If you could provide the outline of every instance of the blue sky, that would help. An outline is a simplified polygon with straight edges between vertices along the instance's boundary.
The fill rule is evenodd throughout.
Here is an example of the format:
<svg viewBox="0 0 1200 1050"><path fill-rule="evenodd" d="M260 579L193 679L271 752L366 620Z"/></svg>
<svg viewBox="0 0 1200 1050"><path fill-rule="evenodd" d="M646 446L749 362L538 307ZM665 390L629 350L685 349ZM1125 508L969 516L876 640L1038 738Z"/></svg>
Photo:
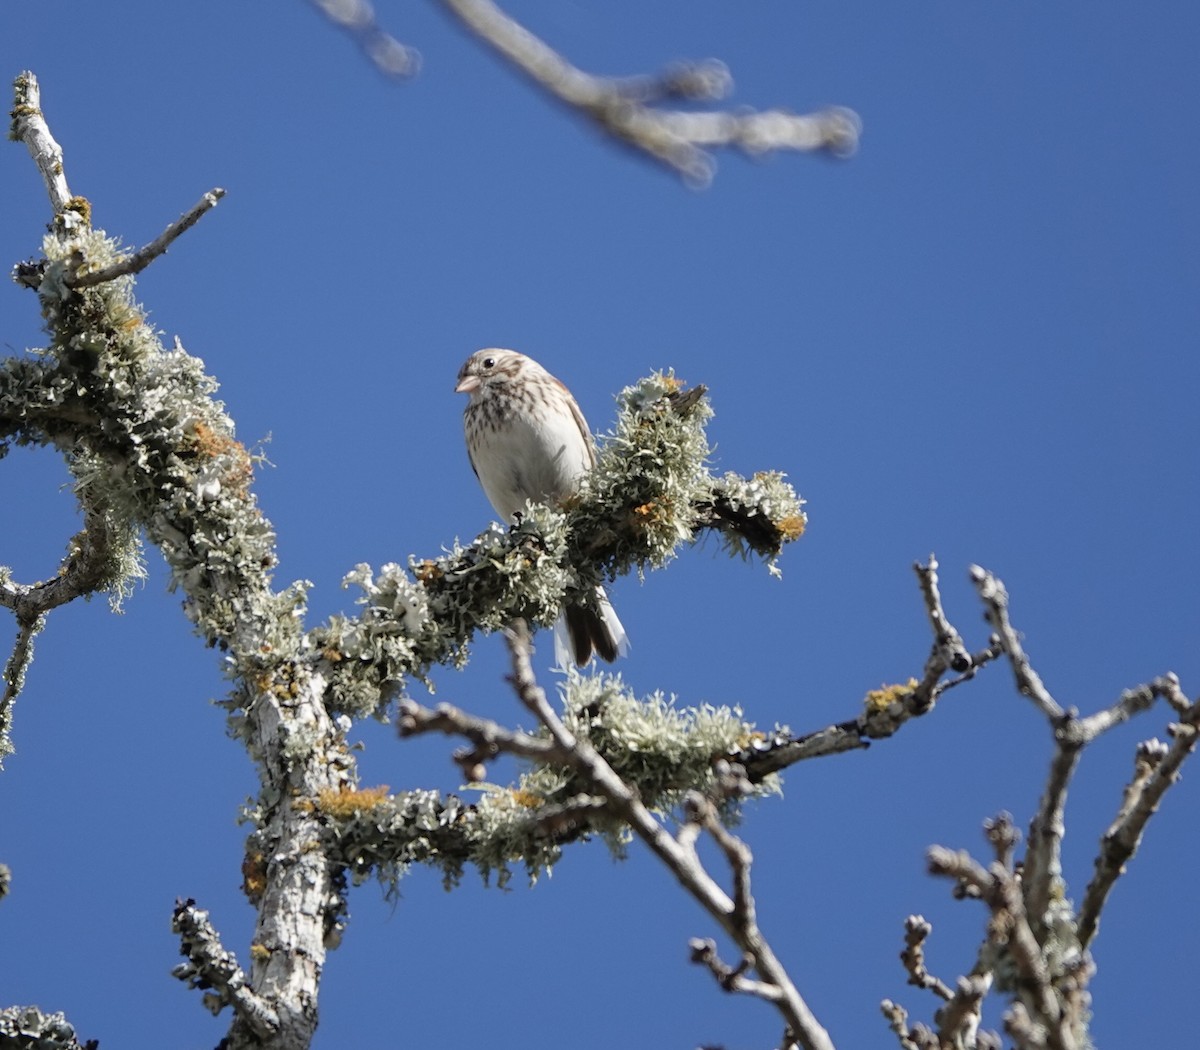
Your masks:
<svg viewBox="0 0 1200 1050"><path fill-rule="evenodd" d="M1196 392L1200 383L1200 215L1194 187L1200 148L1186 121L1200 90L1200 15L1194 5L913 3L517 2L508 8L584 68L618 74L651 71L676 58L720 56L734 71L737 105L853 106L866 128L854 159L722 157L714 187L696 194L536 96L430 4L378 3L381 20L425 57L418 80L389 83L306 4L57 3L9 6L0 22L0 70L34 69L73 190L93 201L95 223L137 246L216 185L229 197L142 276L138 293L158 327L206 361L245 441L270 457L256 485L281 542L278 581L313 580L311 622L350 605L338 582L358 562L402 561L481 531L492 513L466 462L453 376L471 350L495 344L528 351L571 386L595 431L611 425L615 392L657 367L710 386L719 470L783 469L809 502L810 532L784 555L782 582L703 543L645 581L620 580L612 592L634 646L620 670L636 691L672 690L682 703L740 703L753 721L805 731L853 716L865 690L921 673L929 639L911 562L937 551L948 612L975 649L987 639L966 566L979 561L1003 577L1034 663L1060 702L1091 711L1167 669L1200 691ZM116 1046L213 1045L225 1030L169 972L178 954L168 923L175 896L196 897L244 959L253 915L240 895L238 806L256 790L253 771L208 701L224 692L218 659L193 638L153 550L150 579L116 618L99 599L54 613L16 711L15 754L0 777L0 859L14 869L14 895L0 903L0 1000L65 1010L83 1036ZM372 885L353 893L351 931L327 968L317 1046L568 1047L771 1047L779 1032L767 1007L722 995L686 958L687 939L715 931L639 848L621 865L597 843L571 850L549 881L500 893L470 878L452 895L418 871L393 909ZM923 849L935 842L982 852L981 820L1005 808L1027 825L1050 752L1047 728L998 665L890 742L788 771L784 796L747 812L761 925L839 1047L894 1046L876 1006L887 995L927 1018L936 1004L905 984L898 960L904 916L921 911L935 924L929 964L945 980L969 969L985 916L923 873ZM1098 941L1094 1035L1099 1046L1181 1045L1195 1034L1178 1004L1179 958L1195 958L1196 776L1173 789L1109 906ZM0 469L0 559L27 580L50 575L76 522L64 468L50 453L16 450ZM1165 733L1161 709L1104 738L1086 754L1068 808L1067 879L1079 895L1141 739ZM397 742L386 726L362 726L364 784L459 787L446 741ZM0 257L6 266L36 253L49 207L32 162L10 143L0 159ZM466 673L437 675L438 696L509 723L522 718L502 682L502 643L483 638ZM0 339L10 353L41 342L33 294L0 284Z"/></svg>

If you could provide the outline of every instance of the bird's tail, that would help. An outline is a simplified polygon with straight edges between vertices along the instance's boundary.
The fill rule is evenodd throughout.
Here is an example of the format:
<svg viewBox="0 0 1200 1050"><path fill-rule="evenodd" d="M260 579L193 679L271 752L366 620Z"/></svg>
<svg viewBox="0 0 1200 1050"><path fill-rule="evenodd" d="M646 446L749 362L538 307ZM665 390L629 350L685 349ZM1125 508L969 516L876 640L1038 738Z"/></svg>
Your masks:
<svg viewBox="0 0 1200 1050"><path fill-rule="evenodd" d="M628 636L603 588L597 586L594 603L565 606L554 628L556 666L564 671L572 662L581 667L588 664L594 652L609 663L628 652L629 646Z"/></svg>

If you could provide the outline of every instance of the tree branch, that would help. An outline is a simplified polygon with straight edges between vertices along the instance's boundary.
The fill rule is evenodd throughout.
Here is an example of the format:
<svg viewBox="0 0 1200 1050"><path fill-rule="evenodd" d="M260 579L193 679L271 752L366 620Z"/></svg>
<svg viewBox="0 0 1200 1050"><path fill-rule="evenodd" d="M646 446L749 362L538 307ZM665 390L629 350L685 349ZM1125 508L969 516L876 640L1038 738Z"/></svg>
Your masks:
<svg viewBox="0 0 1200 1050"><path fill-rule="evenodd" d="M365 0L309 0L323 15L349 35L381 74L391 78L402 78L417 74L420 67L420 55L413 49L402 44L378 23L372 5Z"/></svg>
<svg viewBox="0 0 1200 1050"><path fill-rule="evenodd" d="M905 969L909 975L908 983L917 987L930 990L941 999L948 1001L952 999L954 994L944 982L930 974L925 964L924 943L932 931L932 926L921 915L911 915L905 921L905 948L900 957Z"/></svg>
<svg viewBox="0 0 1200 1050"><path fill-rule="evenodd" d="M1001 654L1000 644L995 643L976 654L970 654L944 611L938 583L938 563L932 553L927 563L914 565L934 639L921 680L870 691L867 696L861 713L854 718L804 735L777 734L753 742L733 759L744 766L751 780L758 780L769 773L777 772L797 762L868 747L872 740L890 737L908 721L929 713L943 693L973 678L977 671ZM944 678L949 670L962 672L955 677Z"/></svg>
<svg viewBox="0 0 1200 1050"><path fill-rule="evenodd" d="M736 147L751 155L777 150L823 151L843 157L855 151L862 123L853 111L839 107L803 116L783 111L690 111L654 109L646 103L674 97L709 100L725 97L733 84L726 68L715 61L675 65L658 76L614 80L584 73L489 0L441 0L442 5L474 34L549 95L586 117L620 142L672 169L693 185L705 186L712 178L716 164L706 150L715 147Z"/></svg>
<svg viewBox="0 0 1200 1050"><path fill-rule="evenodd" d="M970 573L985 607L985 617L996 632L1003 651L1008 657L1012 668L1018 692L1027 697L1052 721L1062 720L1064 713L1062 707L1056 702L1032 667L1022 647L1019 634L1010 623L1008 609L1008 595L1002 583L992 574L978 565L971 565Z"/></svg>
<svg viewBox="0 0 1200 1050"><path fill-rule="evenodd" d="M55 216L61 215L73 201L64 170L62 149L51 134L41 108L40 87L33 72L23 71L14 82L14 104L11 115L10 137L26 145L44 181Z"/></svg>
<svg viewBox="0 0 1200 1050"><path fill-rule="evenodd" d="M789 1039L808 1050L832 1050L831 1039L812 1014L758 928L749 889L750 851L723 830L717 841L734 868L734 895L732 899L721 890L704 868L682 828L679 838L673 837L648 811L634 792L587 741L574 737L552 709L532 673L528 627L519 621L506 633L512 659L511 683L521 702L531 711L568 758L571 767L607 799L611 808L669 869L684 888L717 921L743 952L749 954L761 981L774 991L759 990L754 993L772 1000L788 1025ZM693 827L698 820L711 830L716 817L708 799L690 794Z"/></svg>
<svg viewBox="0 0 1200 1050"><path fill-rule="evenodd" d="M238 964L235 956L223 948L218 934L209 919L208 912L197 907L196 902L190 899L177 901L172 920L172 928L181 938L181 952L189 961L174 968L172 975L192 988L216 990L204 992L205 1004L215 1016L228 1004L257 1036L267 1039L279 1029L278 1014L250 989L246 975Z"/></svg>
<svg viewBox="0 0 1200 1050"><path fill-rule="evenodd" d="M1079 910L1078 935L1082 946L1087 949L1098 931L1101 912L1115 883L1139 848L1145 829L1165 793L1178 780L1181 764L1195 749L1200 728L1200 701L1187 707L1178 723L1170 727L1174 742L1169 746L1156 739L1138 744L1133 778L1125 788L1123 801L1116 818L1102 837L1094 874L1087 887ZM1161 694L1179 699L1183 695L1176 676L1169 675L1152 683L1150 689L1161 689Z"/></svg>
<svg viewBox="0 0 1200 1050"><path fill-rule="evenodd" d="M4 692L0 700L0 769L6 756L13 753L14 748L11 742L12 707L24 684L25 674L33 656L33 640L45 625L45 616L39 615L29 619L17 618L18 630L12 653L3 671Z"/></svg>
<svg viewBox="0 0 1200 1050"><path fill-rule="evenodd" d="M203 195L200 200L151 242L129 256L101 269L69 277L66 282L71 287L78 289L93 287L123 276L137 274L147 267L152 261L166 252L169 246L181 235L194 225L227 194L223 188L214 188Z"/></svg>
<svg viewBox="0 0 1200 1050"><path fill-rule="evenodd" d="M235 682L230 723L258 765L262 788L253 841L261 850L252 868L253 898L259 909L249 979L230 993L240 1004L227 1038L230 1049L292 1050L309 1045L316 1026L318 986L327 951L326 937L336 930L345 910L343 870L330 861L320 815L300 803L354 781L354 762L326 704L327 681L310 669L300 624L304 584L273 591L270 573L276 563L274 531L255 503L251 456L233 437L233 424L213 395L217 385L180 346L166 351L133 298L129 281L99 281L111 266L130 273L158 255L187 224L188 216L128 261L116 243L89 225L87 201L69 197L60 154L45 127L32 74L18 78L14 133L29 145L56 208L55 237L48 239L38 295L52 340L38 370L5 367L0 373L0 434L24 444L52 441L65 451L85 513L85 529L65 573L41 586L0 588L15 612L39 610L118 579L119 549L142 531L162 551L196 632L229 654L226 669ZM87 406L85 418L74 423L66 411L26 412L26 406L40 397L42 405ZM94 275L92 287L72 288L69 281L82 272ZM194 219L209 209L215 195L188 214Z"/></svg>

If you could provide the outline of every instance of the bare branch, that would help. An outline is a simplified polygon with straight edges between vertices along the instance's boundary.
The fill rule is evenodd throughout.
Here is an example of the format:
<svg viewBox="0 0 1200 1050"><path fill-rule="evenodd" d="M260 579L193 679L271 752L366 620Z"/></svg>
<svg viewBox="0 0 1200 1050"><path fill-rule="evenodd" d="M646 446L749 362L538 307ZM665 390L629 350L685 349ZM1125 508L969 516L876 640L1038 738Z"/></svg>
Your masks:
<svg viewBox="0 0 1200 1050"><path fill-rule="evenodd" d="M1056 1050L1073 1050L1080 1045L1080 1038L1086 1030L1086 982L1091 973L1089 959L1082 953L1052 955L1043 946L1044 929L1032 922L1022 891L1022 879L1011 859L1016 833L1008 816L1003 814L986 825L988 836L1001 859L985 868L965 851L953 851L935 845L928 852L929 871L955 880L955 896L980 898L991 911L984 956L1008 960L1016 975L1012 985L1022 1009L1016 1016L1030 1020L1033 1030L1044 1033L1046 1046ZM955 999L981 997L987 990L983 983L961 986ZM972 977L991 978L981 970ZM1064 979L1069 985L1069 994L1064 994ZM1055 958L1053 968L1048 959ZM942 1020L950 1016L943 1011Z"/></svg>
<svg viewBox="0 0 1200 1050"><path fill-rule="evenodd" d="M14 104L10 134L13 139L25 143L44 181L55 215L65 212L73 199L63 169L63 151L51 134L41 109L40 88L36 77L32 72L24 71L14 81Z"/></svg>
<svg viewBox="0 0 1200 1050"><path fill-rule="evenodd" d="M33 640L45 625L45 615L36 615L31 618L19 618L17 635L12 653L3 671L4 692L0 700L0 767L2 767L4 758L14 750L11 741L12 707L24 684L25 675L33 655Z"/></svg>
<svg viewBox="0 0 1200 1050"><path fill-rule="evenodd" d="M735 757L753 781L801 761L868 747L871 740L891 737L909 720L929 713L943 693L973 678L976 672L1003 652L998 641L976 654L970 653L944 611L938 584L938 563L932 554L927 564L914 564L934 638L921 680L868 692L862 713L855 718L800 736L779 734L754 742ZM955 678L944 678L949 670L961 671Z"/></svg>
<svg viewBox="0 0 1200 1050"><path fill-rule="evenodd" d="M129 256L99 270L68 277L66 284L77 289L92 287L115 279L121 276L137 274L147 267L152 261L164 253L175 240L194 225L226 195L226 190L219 188L214 188L203 195L201 199L175 222L171 224L154 240Z"/></svg>
<svg viewBox="0 0 1200 1050"><path fill-rule="evenodd" d="M752 967L754 960L749 954L744 955L737 967L731 967L721 961L714 940L696 938L689 941L690 961L707 967L722 989L728 992L748 994L772 1003L778 1003L780 999L779 989L774 986L746 977L746 972Z"/></svg>
<svg viewBox="0 0 1200 1050"><path fill-rule="evenodd" d="M461 736L473 743L473 748L458 750L453 757L469 781L476 782L486 779L486 763L501 753L507 753L542 762L565 762L566 757L562 749L552 742L508 729L491 720L475 717L447 703L441 703L431 710L407 699L399 703L397 726L402 739L432 732Z"/></svg>
<svg viewBox="0 0 1200 1050"><path fill-rule="evenodd" d="M1179 723L1170 727L1174 740L1170 747L1157 739L1138 744L1133 778L1125 788L1123 801L1116 818L1102 837L1094 874L1087 887L1079 911L1078 934L1082 947L1088 947L1098 931L1100 915L1114 884L1137 851L1149 819L1156 811L1162 797L1171 785L1177 782L1182 762L1195 750L1200 724L1200 701L1185 711ZM1174 674L1151 684L1161 684L1165 695L1182 695Z"/></svg>
<svg viewBox="0 0 1200 1050"><path fill-rule="evenodd" d="M958 979L954 993L948 1003L934 1016L938 1026L939 1046L970 1046L983 1050L979 1040L979 1027L982 1017L982 1004L992 986L992 974L988 972L978 972Z"/></svg>
<svg viewBox="0 0 1200 1050"><path fill-rule="evenodd" d="M930 658L938 669L938 677L947 667L959 673L967 672L972 666L971 657L957 631L949 621L944 611L940 593L937 571L939 567L935 555L931 553L926 564L915 563L913 567L918 577L934 637L934 650Z"/></svg>
<svg viewBox="0 0 1200 1050"><path fill-rule="evenodd" d="M924 1025L918 1025L911 1030L907 1024L908 1016L907 1012L903 1007L889 999L881 1001L881 1011L888 1022L890 1030L897 1036L901 1050L938 1050L937 1038Z"/></svg>
<svg viewBox="0 0 1200 1050"><path fill-rule="evenodd" d="M401 78L413 75L419 71L421 59L417 51L401 43L378 23L372 5L366 0L310 0L313 6L351 37L380 73L391 78Z"/></svg>
<svg viewBox="0 0 1200 1050"><path fill-rule="evenodd" d="M1013 670L1018 691L1033 701L1048 718L1056 720L1063 718L1064 711L1051 695L1040 678L1032 668L1021 644L1019 635L1010 622L1008 611L1008 595L1002 583L992 574L978 565L972 565L970 569L972 578L986 607L985 616L996 632L1003 650L1007 655Z"/></svg>
<svg viewBox="0 0 1200 1050"><path fill-rule="evenodd" d="M953 997L954 993L944 982L930 974L925 964L924 943L932 931L932 925L920 915L911 915L905 921L905 948L900 957L905 969L909 975L909 984L932 991L938 997L949 1002Z"/></svg>
<svg viewBox="0 0 1200 1050"><path fill-rule="evenodd" d="M613 80L582 72L489 0L441 0L442 4L473 33L554 98L592 119L601 129L642 154L658 160L696 186L709 184L716 164L706 150L715 147L736 147L749 154L785 149L808 151L822 150L841 157L855 152L862 122L852 110L836 108L801 116L780 110L691 112L651 108L646 102L678 97L709 99L723 97L731 87L727 71L715 61L671 67L660 76Z"/></svg>
<svg viewBox="0 0 1200 1050"><path fill-rule="evenodd" d="M1182 695L1177 677L1169 673L1147 683L1125 691L1111 706L1088 717L1077 720L1077 731L1088 742L1110 729L1127 721L1136 714L1149 709L1157 698L1162 697L1170 702ZM1185 697L1182 709L1174 702L1173 705L1182 714L1188 705Z"/></svg>

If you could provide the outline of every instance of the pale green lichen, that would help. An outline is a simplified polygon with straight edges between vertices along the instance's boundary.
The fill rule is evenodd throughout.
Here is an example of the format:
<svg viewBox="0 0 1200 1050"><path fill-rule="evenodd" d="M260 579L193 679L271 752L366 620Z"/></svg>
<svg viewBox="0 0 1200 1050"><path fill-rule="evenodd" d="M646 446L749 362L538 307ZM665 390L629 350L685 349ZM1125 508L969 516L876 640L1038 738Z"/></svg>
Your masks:
<svg viewBox="0 0 1200 1050"><path fill-rule="evenodd" d="M357 883L375 875L393 893L408 866L419 861L440 868L448 885L456 884L467 864L476 867L487 881L494 875L502 887L511 879L514 865L524 869L531 883L556 864L567 841L599 835L620 856L630 838L625 823L593 798L591 785L569 766L538 763L523 771L515 785L475 784L478 799L470 806L454 795L443 797L434 792L410 792L373 800L370 806L346 807L341 820L325 814L339 854ZM744 798L726 799L720 796L716 765L738 754L761 735L736 707L704 705L683 709L659 692L639 700L615 674L584 676L572 673L563 685L563 721L576 737L588 741L649 809L668 820L690 790L718 797L723 820L736 823L741 800L781 793L779 778L772 774L752 786ZM559 823L553 818L559 813L571 813L569 820Z"/></svg>
<svg viewBox="0 0 1200 1050"><path fill-rule="evenodd" d="M49 235L43 244L47 259L38 293L52 342L39 362L9 362L0 374L0 439L14 433L19 441L63 444L81 504L111 516L116 544L107 586L119 596L138 575L137 534L141 529L163 553L171 570L171 586L185 592L187 615L209 643L233 650L240 666L256 666L299 644L304 587L298 584L277 595L270 587L270 570L275 566L275 536L250 492L251 458L234 436L233 425L214 395L217 384L179 344L165 350L132 296L132 279L120 278L81 291L70 286L71 278L109 266L121 257L121 247L98 230L85 229L66 239ZM15 408L35 385L47 424ZM66 417L75 424L60 435L56 421Z"/></svg>
<svg viewBox="0 0 1200 1050"><path fill-rule="evenodd" d="M425 680L430 667L438 663L459 666L466 660L466 644L475 631L495 631L519 616L537 624L553 623L568 588L576 578L567 559L567 518L560 512L541 505L529 505L519 524L509 529L494 524L467 547L456 542L446 556L426 561L410 560L408 571L394 564L385 565L376 576L368 565L360 565L344 579L344 585L360 588L362 612L355 618L336 616L308 636L330 686L331 707L359 716L382 713L387 703L402 691L407 678Z"/></svg>

